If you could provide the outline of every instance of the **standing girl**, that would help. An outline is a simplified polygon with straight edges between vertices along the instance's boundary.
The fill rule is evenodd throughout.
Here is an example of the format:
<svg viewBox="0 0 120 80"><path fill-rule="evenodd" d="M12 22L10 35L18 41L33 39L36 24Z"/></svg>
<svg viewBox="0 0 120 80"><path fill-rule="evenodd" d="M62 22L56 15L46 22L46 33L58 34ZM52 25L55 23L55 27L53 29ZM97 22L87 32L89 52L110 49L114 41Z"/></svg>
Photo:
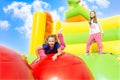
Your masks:
<svg viewBox="0 0 120 80"><path fill-rule="evenodd" d="M58 32L58 38L60 42L60 45L58 42L56 35L50 35L46 38L45 42L42 46L38 46L36 49L36 52L39 60L41 57L41 59L46 57L48 55L46 54L54 53L53 58L52 56L52 60L56 60L58 56L62 54L62 51L65 47L65 45L62 34L61 33L62 29L61 28ZM39 57L40 57L40 58L39 59Z"/></svg>
<svg viewBox="0 0 120 80"><path fill-rule="evenodd" d="M96 12L95 11L91 11L90 14L89 26L90 30L90 35L87 43L86 50L86 55L90 55L89 54L90 47L93 41L97 41L96 42L98 46L98 50L99 54L102 54L102 38L100 37L102 37L104 33L102 28L98 20L97 19Z"/></svg>

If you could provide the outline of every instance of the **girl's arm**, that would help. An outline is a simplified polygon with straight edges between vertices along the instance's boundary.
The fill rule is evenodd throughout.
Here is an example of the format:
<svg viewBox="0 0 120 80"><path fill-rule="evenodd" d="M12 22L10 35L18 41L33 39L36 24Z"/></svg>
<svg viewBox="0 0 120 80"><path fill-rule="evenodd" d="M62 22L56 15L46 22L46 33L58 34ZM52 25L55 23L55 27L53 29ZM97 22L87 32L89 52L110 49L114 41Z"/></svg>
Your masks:
<svg viewBox="0 0 120 80"><path fill-rule="evenodd" d="M58 56L62 54L62 52L61 48L59 48L57 49L58 53L55 54Z"/></svg>
<svg viewBox="0 0 120 80"><path fill-rule="evenodd" d="M90 36L91 32L90 26L91 26L88 22L89 28L89 34Z"/></svg>
<svg viewBox="0 0 120 80"><path fill-rule="evenodd" d="M52 56L53 61L57 59L58 56L62 54L62 52L61 48L59 48L57 49L58 53L54 54L53 58Z"/></svg>
<svg viewBox="0 0 120 80"><path fill-rule="evenodd" d="M98 19L97 22L98 20L98 24L101 34L104 34L104 32L100 23Z"/></svg>
<svg viewBox="0 0 120 80"><path fill-rule="evenodd" d="M42 46L38 46L36 49L36 53L37 57L40 57L39 52L40 49L43 49Z"/></svg>

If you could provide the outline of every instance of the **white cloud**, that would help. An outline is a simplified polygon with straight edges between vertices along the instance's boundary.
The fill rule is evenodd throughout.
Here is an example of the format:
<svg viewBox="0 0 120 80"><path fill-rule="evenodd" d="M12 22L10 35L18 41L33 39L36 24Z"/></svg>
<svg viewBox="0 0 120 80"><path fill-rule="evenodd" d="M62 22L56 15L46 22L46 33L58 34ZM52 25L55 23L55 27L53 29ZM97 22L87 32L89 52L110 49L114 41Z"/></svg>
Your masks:
<svg viewBox="0 0 120 80"><path fill-rule="evenodd" d="M26 37L29 38L30 38L32 25L32 16L30 15L29 14L24 22L24 25L22 26L16 27L16 31L17 30L22 34L26 34Z"/></svg>
<svg viewBox="0 0 120 80"><path fill-rule="evenodd" d="M95 0L86 0L89 2L93 3Z"/></svg>
<svg viewBox="0 0 120 80"><path fill-rule="evenodd" d="M110 2L107 0L96 0L96 4L101 8L107 8L109 6Z"/></svg>
<svg viewBox="0 0 120 80"><path fill-rule="evenodd" d="M59 7L58 11L60 12L64 12L65 11L65 7L64 6L60 6L62 7Z"/></svg>
<svg viewBox="0 0 120 80"><path fill-rule="evenodd" d="M94 6L96 4L97 7L98 5L101 9L105 8L109 8L108 7L110 4L109 0L86 0L91 3L95 3ZM93 4L91 4L91 5L92 5Z"/></svg>
<svg viewBox="0 0 120 80"><path fill-rule="evenodd" d="M53 20L60 20L60 16L59 16L57 11L55 10L51 11L50 12L53 18Z"/></svg>
<svg viewBox="0 0 120 80"><path fill-rule="evenodd" d="M19 2L13 2L12 4L7 6L8 7L3 9L5 13L10 12L12 12L14 17L19 18L23 20L24 20L28 17L27 16L31 14L31 5L25 4L27 3Z"/></svg>
<svg viewBox="0 0 120 80"><path fill-rule="evenodd" d="M92 8L92 10L97 10L99 8L97 6L93 5Z"/></svg>
<svg viewBox="0 0 120 80"><path fill-rule="evenodd" d="M8 30L10 25L10 23L9 22L4 20L0 20L0 31L3 30Z"/></svg>
<svg viewBox="0 0 120 80"><path fill-rule="evenodd" d="M17 26L16 30L17 30L22 34L27 36L27 37L31 36L29 35L31 31L32 20L32 16L31 9L32 6L22 2L13 2L12 4L7 6L8 7L3 9L5 13L10 12L14 13L13 14L12 16L13 16L22 20L24 23L22 26Z"/></svg>
<svg viewBox="0 0 120 80"><path fill-rule="evenodd" d="M103 13L101 11L97 11L97 15L99 16L103 16Z"/></svg>
<svg viewBox="0 0 120 80"><path fill-rule="evenodd" d="M49 11L51 14L53 18L53 20L60 20L61 16L60 18L60 12L64 11L66 9L63 7L61 7L57 10L50 10L50 6L51 8L50 4L47 3L41 0L35 0L30 4L28 4L24 2L14 2L6 7L4 8L3 9L5 13L11 13L11 17L12 16L16 18L21 19L23 21L23 25L19 26L16 26L16 30L20 32L22 35L26 35L27 38L30 38L31 30L32 26L33 12L38 11ZM18 23L19 25L19 22Z"/></svg>
<svg viewBox="0 0 120 80"><path fill-rule="evenodd" d="M18 18L22 20L24 22L22 26L18 26L17 25L16 30L18 30L21 34L26 35L27 38L30 38L32 23L32 19L33 17L32 10L35 11L42 11L48 8L49 6L50 5L45 2L40 1L42 0L35 0L33 3L29 4L28 4L24 2L14 2L6 7L6 8L3 9L5 13L12 12L13 15L12 16L16 18Z"/></svg>
<svg viewBox="0 0 120 80"><path fill-rule="evenodd" d="M40 0L36 0L30 5L32 5L33 11L42 11L49 10L50 9L50 5L47 3Z"/></svg>

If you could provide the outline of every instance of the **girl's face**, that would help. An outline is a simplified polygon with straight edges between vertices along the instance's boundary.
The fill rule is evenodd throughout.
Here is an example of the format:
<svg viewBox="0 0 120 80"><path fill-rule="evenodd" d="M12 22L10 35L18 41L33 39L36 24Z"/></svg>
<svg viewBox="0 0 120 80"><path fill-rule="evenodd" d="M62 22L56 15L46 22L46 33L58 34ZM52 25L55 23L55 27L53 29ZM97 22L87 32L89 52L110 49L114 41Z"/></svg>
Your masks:
<svg viewBox="0 0 120 80"><path fill-rule="evenodd" d="M55 41L56 40L52 37L49 37L48 39L48 43L50 47L54 47Z"/></svg>
<svg viewBox="0 0 120 80"><path fill-rule="evenodd" d="M95 14L92 10L90 13L90 17L94 17L95 15Z"/></svg>

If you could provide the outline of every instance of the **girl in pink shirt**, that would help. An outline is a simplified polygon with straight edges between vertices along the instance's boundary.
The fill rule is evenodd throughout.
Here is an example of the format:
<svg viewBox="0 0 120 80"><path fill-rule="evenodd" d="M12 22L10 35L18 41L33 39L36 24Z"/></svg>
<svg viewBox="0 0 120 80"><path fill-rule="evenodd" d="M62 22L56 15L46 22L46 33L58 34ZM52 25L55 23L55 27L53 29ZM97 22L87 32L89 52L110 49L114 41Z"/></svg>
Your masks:
<svg viewBox="0 0 120 80"><path fill-rule="evenodd" d="M90 55L89 54L90 47L93 41L97 41L96 42L98 46L98 50L99 54L102 54L102 38L100 37L102 37L104 33L102 28L98 20L97 19L96 12L95 11L91 11L90 14L89 26L90 30L90 35L87 43L86 50L86 55Z"/></svg>

